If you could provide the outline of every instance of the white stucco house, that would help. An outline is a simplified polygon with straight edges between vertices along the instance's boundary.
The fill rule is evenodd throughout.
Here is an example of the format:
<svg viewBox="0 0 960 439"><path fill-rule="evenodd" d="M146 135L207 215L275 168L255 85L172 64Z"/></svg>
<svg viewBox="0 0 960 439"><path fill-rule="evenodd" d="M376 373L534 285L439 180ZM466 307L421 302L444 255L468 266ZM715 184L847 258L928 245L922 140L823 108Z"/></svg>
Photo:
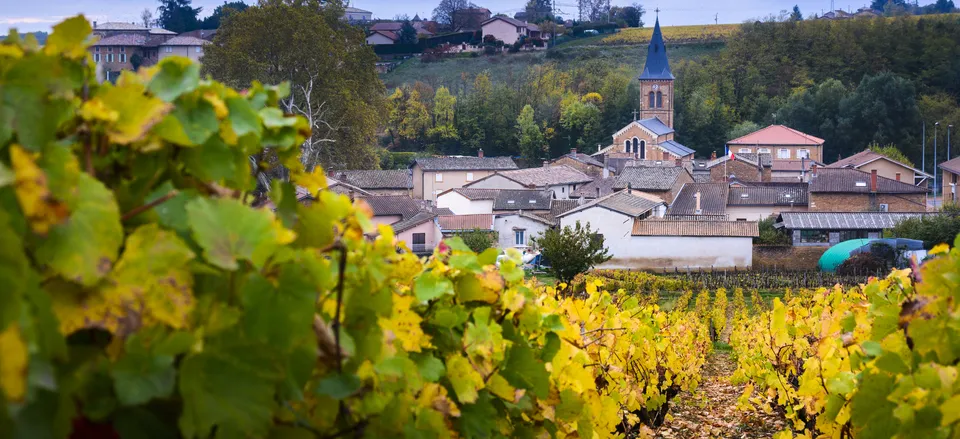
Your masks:
<svg viewBox="0 0 960 439"><path fill-rule="evenodd" d="M344 19L350 22L361 22L359 23L367 22L372 20L372 12L357 8L351 7L345 7L344 10Z"/></svg>
<svg viewBox="0 0 960 439"><path fill-rule="evenodd" d="M554 226L552 222L542 217L520 211L519 212L496 214L494 221L494 228L498 234L498 247L503 249L510 248L526 249L532 246L531 238L535 238L548 229Z"/></svg>
<svg viewBox="0 0 960 439"><path fill-rule="evenodd" d="M386 31L376 30L369 33L366 37L366 43L369 45L391 45L396 43L399 38L397 34L391 31Z"/></svg>
<svg viewBox="0 0 960 439"><path fill-rule="evenodd" d="M457 215L484 214L489 214L493 212L493 207L494 201L500 191L496 189L462 188L453 188L438 194L436 202L438 208L448 208Z"/></svg>
<svg viewBox="0 0 960 439"><path fill-rule="evenodd" d="M592 182L594 178L572 167L565 165L558 165L512 170L500 171L477 180L465 186L474 189L530 189L551 190L553 199L569 199L574 191L579 187Z"/></svg>
<svg viewBox="0 0 960 439"><path fill-rule="evenodd" d="M658 218L663 217L666 210L666 203L658 197L637 191L620 191L594 200L579 207L558 215L560 227L574 227L578 221L583 225L589 223L592 230L603 237L605 246L613 258L601 267L614 266L618 264L617 260L633 253L631 238L635 221L653 217Z"/></svg>
<svg viewBox="0 0 960 439"><path fill-rule="evenodd" d="M648 219L635 221L631 236L608 263L603 267L618 268L664 269L730 268L748 268L752 266L753 238L759 236L758 225L755 221L668 220L667 220Z"/></svg>
<svg viewBox="0 0 960 439"><path fill-rule="evenodd" d="M166 40L158 46L158 59L163 59L172 56L177 56L186 57L196 62L200 62L204 54L204 47L212 42L197 37L180 35Z"/></svg>
<svg viewBox="0 0 960 439"><path fill-rule="evenodd" d="M522 36L530 36L531 26L539 34L539 29L523 21L504 16L495 16L481 23L482 36L492 35L498 40L502 41L508 45L512 45Z"/></svg>

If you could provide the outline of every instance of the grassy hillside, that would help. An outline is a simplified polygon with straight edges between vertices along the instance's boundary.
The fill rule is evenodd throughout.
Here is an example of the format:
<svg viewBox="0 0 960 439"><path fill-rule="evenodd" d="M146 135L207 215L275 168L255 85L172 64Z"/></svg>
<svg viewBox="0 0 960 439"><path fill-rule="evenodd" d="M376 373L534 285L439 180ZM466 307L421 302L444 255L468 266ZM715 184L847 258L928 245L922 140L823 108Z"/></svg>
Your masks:
<svg viewBox="0 0 960 439"><path fill-rule="evenodd" d="M639 72L646 58L646 45L639 43L618 45L603 43L604 35L574 40L556 47L547 52L508 54L496 56L481 56L473 58L453 58L438 62L424 63L415 58L408 60L392 72L380 76L389 89L420 80L436 87L443 85L450 87L460 84L465 75L469 82L475 74L485 71L489 72L493 82L509 81L513 78L521 75L531 66L547 62L557 62L560 67L572 67L594 59L615 66L626 66ZM695 59L717 53L723 46L723 42L696 44L668 45L668 52L672 63L685 59Z"/></svg>

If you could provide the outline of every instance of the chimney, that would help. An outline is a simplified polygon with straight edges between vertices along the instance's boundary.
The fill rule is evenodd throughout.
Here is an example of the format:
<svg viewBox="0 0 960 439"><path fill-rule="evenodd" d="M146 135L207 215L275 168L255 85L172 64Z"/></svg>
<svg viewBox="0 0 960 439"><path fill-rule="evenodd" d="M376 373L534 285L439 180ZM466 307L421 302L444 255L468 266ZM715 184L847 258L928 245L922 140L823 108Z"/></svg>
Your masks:
<svg viewBox="0 0 960 439"><path fill-rule="evenodd" d="M710 160L715 160L717 159L717 155L716 151L712 151L711 153Z"/></svg>
<svg viewBox="0 0 960 439"><path fill-rule="evenodd" d="M543 163L543 167L545 168L549 167L549 164L550 162L546 160L544 160Z"/></svg>
<svg viewBox="0 0 960 439"><path fill-rule="evenodd" d="M818 176L817 175L818 166L816 163L812 163L811 165L810 172L810 178L814 178Z"/></svg>
<svg viewBox="0 0 960 439"><path fill-rule="evenodd" d="M600 198L601 196L601 189L602 188L598 187L596 189L596 198Z"/></svg>
<svg viewBox="0 0 960 439"><path fill-rule="evenodd" d="M701 192L698 191L694 196L695 198L695 214L698 215L702 214L701 203Z"/></svg>
<svg viewBox="0 0 960 439"><path fill-rule="evenodd" d="M97 21L93 21L93 28L96 29L97 27Z"/></svg>
<svg viewBox="0 0 960 439"><path fill-rule="evenodd" d="M577 153L577 149L575 148L571 148L570 153L572 155L576 155Z"/></svg>
<svg viewBox="0 0 960 439"><path fill-rule="evenodd" d="M483 158L484 157L484 153L481 147L478 151L478 156L479 158Z"/></svg>
<svg viewBox="0 0 960 439"><path fill-rule="evenodd" d="M609 178L610 174L610 172L608 166L608 156L604 153L603 160L603 166L602 177L605 178Z"/></svg>
<svg viewBox="0 0 960 439"><path fill-rule="evenodd" d="M675 161L676 167L681 167L682 165L682 159L678 157Z"/></svg>
<svg viewBox="0 0 960 439"><path fill-rule="evenodd" d="M632 183L630 182L628 182L627 187L627 192L628 194L632 194Z"/></svg>
<svg viewBox="0 0 960 439"><path fill-rule="evenodd" d="M877 170L873 169L875 170L871 170L871 192L876 192L878 191L878 187Z"/></svg>

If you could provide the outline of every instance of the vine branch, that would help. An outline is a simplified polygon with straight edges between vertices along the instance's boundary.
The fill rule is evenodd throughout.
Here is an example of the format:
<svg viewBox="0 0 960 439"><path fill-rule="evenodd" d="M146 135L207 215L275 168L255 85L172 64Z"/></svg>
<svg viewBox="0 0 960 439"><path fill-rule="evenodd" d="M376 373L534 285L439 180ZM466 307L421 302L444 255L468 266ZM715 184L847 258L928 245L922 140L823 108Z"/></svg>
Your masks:
<svg viewBox="0 0 960 439"><path fill-rule="evenodd" d="M168 193L164 195L149 203L140 206L130 210L122 215L121 221L126 221L133 217L167 201L175 196L179 193L177 190L173 190Z"/></svg>

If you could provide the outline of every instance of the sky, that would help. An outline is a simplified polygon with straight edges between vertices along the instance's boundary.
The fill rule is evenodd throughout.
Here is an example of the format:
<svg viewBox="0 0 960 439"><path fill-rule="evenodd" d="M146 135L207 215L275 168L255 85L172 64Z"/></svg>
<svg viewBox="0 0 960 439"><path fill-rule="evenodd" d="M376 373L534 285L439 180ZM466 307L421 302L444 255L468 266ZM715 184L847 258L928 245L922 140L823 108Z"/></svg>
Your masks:
<svg viewBox="0 0 960 439"><path fill-rule="evenodd" d="M22 31L49 31L52 25L65 18L81 13L90 19L102 22L111 21L138 22L141 10L148 8L155 13L157 4L155 0L0 0L0 29L16 28ZM716 21L720 23L739 23L746 20L764 17L792 7L797 4L806 16L831 10L829 0L655 0L651 1L640 1L647 11L643 21L652 23L655 8L660 8L661 25L707 24ZM351 6L372 11L375 18L389 19L399 14L430 16L439 0L351 0ZM512 15L522 9L526 0L473 0L476 4L490 9L494 14L501 13ZM562 16L572 18L576 13L576 0L556 0ZM224 0L193 0L193 5L203 7L202 17L210 14ZM835 8L854 9L864 6L865 0L836 0ZM611 0L611 5L628 5L632 0ZM256 0L244 0L252 5Z"/></svg>

